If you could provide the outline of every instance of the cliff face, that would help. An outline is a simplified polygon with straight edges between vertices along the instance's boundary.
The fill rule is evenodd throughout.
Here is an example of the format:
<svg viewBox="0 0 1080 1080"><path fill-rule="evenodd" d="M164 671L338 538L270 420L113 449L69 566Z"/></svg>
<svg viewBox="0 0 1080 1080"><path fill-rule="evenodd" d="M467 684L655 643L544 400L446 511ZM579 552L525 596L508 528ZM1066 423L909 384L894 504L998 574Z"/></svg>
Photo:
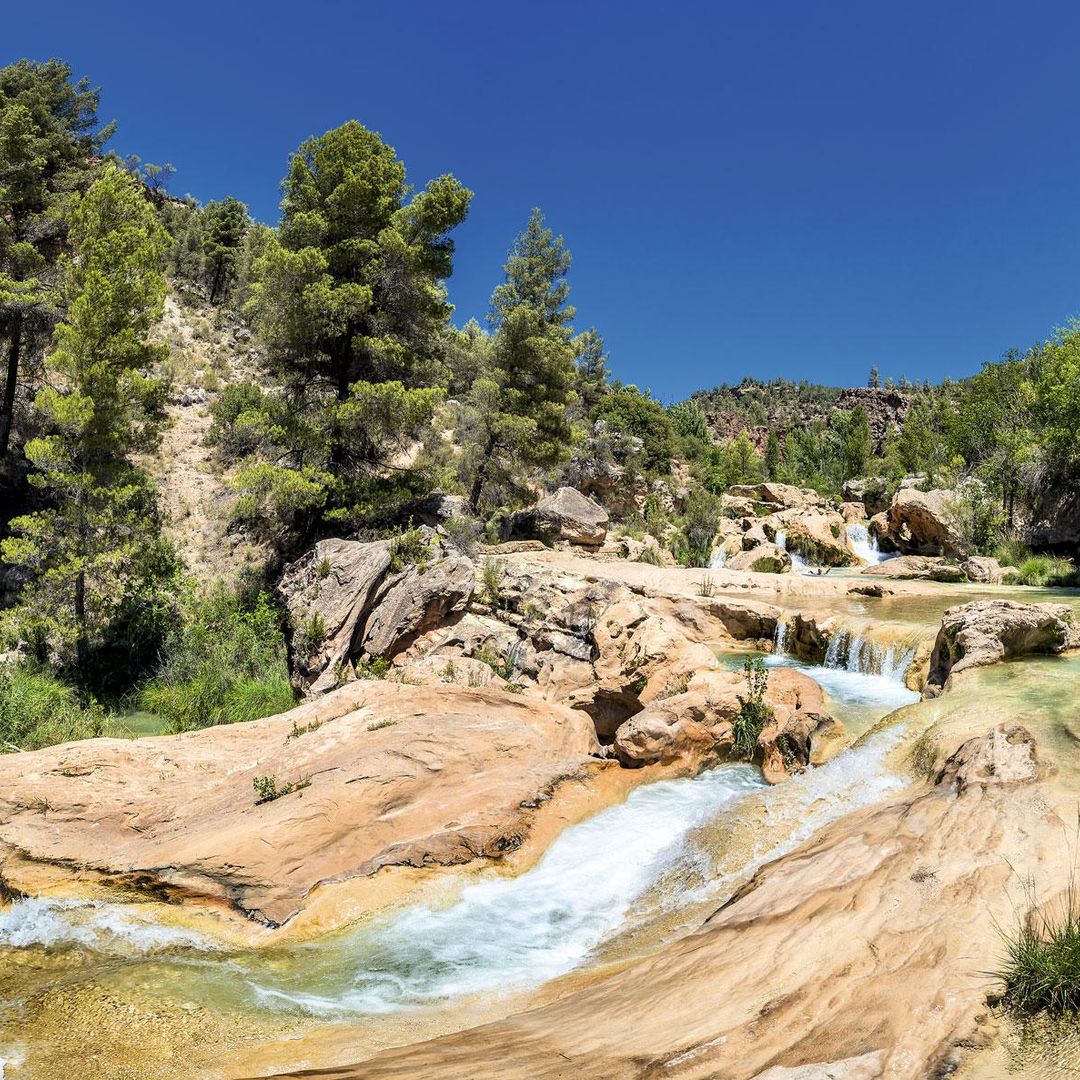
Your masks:
<svg viewBox="0 0 1080 1080"><path fill-rule="evenodd" d="M781 439L792 429L816 422L827 423L835 412L850 410L860 404L867 413L876 453L880 451L888 432L899 430L912 404L909 394L894 388L840 388L782 382L765 384L745 382L737 386L721 387L695 395L695 400L703 407L712 437L721 442L745 430L759 450L764 448L770 432L774 430Z"/></svg>

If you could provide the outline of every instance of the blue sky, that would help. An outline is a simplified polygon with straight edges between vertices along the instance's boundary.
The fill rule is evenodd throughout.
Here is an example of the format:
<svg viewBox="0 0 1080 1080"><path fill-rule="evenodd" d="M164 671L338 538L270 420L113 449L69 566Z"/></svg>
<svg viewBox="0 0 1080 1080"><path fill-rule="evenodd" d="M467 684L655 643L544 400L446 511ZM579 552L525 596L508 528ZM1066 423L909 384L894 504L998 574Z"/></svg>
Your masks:
<svg viewBox="0 0 1080 1080"><path fill-rule="evenodd" d="M457 233L458 258L450 289L459 321L484 313L509 243L538 204L575 254L571 279L580 328L595 324L608 341L615 373L669 400L745 374L861 385L874 362L884 376L936 379L967 374L1011 347L1023 348L1080 312L1079 5L1074 3L770 2L711 3L547 2L218 3L153 4L55 1L5 10L0 59L63 57L103 88L103 114L121 125L113 148L177 166L172 190L205 200L232 192L273 223L288 154L303 138L354 118L381 132L403 158L415 185L449 170L476 192L469 220Z"/></svg>

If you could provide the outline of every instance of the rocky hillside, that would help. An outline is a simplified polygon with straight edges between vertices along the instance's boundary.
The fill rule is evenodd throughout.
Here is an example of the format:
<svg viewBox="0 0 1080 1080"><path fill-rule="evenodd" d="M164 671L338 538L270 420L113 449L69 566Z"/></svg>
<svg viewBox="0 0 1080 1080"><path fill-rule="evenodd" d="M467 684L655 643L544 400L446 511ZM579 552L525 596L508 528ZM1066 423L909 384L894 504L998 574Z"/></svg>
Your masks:
<svg viewBox="0 0 1080 1080"><path fill-rule="evenodd" d="M840 388L778 380L763 382L747 378L736 385L724 385L696 393L693 398L704 410L713 438L725 440L746 430L757 447L763 450L770 432L775 431L781 439L794 427L817 423L827 424L834 412L850 410L859 405L866 409L876 454L880 452L888 432L899 429L913 401L907 392L893 388Z"/></svg>

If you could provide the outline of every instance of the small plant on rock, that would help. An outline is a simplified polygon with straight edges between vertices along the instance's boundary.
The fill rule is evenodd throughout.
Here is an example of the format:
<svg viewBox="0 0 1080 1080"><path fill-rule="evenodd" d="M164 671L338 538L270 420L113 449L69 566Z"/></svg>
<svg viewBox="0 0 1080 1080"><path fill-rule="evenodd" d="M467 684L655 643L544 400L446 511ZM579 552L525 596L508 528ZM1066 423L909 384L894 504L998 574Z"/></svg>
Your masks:
<svg viewBox="0 0 1080 1080"><path fill-rule="evenodd" d="M410 566L415 565L421 574L426 570L428 562L432 555L432 549L422 529L418 527L411 527L392 539L389 544L390 570L395 573L403 571Z"/></svg>
<svg viewBox="0 0 1080 1080"><path fill-rule="evenodd" d="M733 722L733 754L743 760L752 760L756 753L759 738L763 729L773 718L773 710L764 701L768 685L768 672L761 656L745 660L744 675L747 685L746 697L740 696L740 709Z"/></svg>
<svg viewBox="0 0 1080 1080"><path fill-rule="evenodd" d="M705 575L699 583L698 590L698 595L706 598L711 597L714 593L714 583L709 575Z"/></svg>
<svg viewBox="0 0 1080 1080"><path fill-rule="evenodd" d="M256 805L269 802L310 786L311 778L305 778L295 782L279 783L276 777L269 776L253 777L253 786L257 796Z"/></svg>
<svg viewBox="0 0 1080 1080"><path fill-rule="evenodd" d="M484 603L493 608L503 607L502 586L505 575L505 568L497 561L489 558L483 562L481 572L481 593Z"/></svg>

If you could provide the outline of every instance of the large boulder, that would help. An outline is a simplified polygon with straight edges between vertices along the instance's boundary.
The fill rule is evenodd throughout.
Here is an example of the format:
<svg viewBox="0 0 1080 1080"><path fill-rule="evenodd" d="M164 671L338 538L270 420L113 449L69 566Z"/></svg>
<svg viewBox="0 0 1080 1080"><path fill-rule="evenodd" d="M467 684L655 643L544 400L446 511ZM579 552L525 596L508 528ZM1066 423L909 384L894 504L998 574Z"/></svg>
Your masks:
<svg viewBox="0 0 1080 1080"><path fill-rule="evenodd" d="M906 555L890 559L863 569L862 575L899 580L931 580L952 583L962 582L968 579L964 566L941 558L933 558L925 556Z"/></svg>
<svg viewBox="0 0 1080 1080"><path fill-rule="evenodd" d="M956 492L939 489L924 492L914 488L903 488L898 490L888 511L888 535L899 550L906 554L965 557L968 553L955 524Z"/></svg>
<svg viewBox="0 0 1080 1080"><path fill-rule="evenodd" d="M749 550L740 552L726 561L725 569L766 573L783 573L791 570L791 560L787 551L772 543L765 542L757 545Z"/></svg>
<svg viewBox="0 0 1080 1080"><path fill-rule="evenodd" d="M888 492L889 488L888 481L882 477L868 477L847 480L842 487L842 497L845 501L861 504L864 510L864 516L868 518L886 511L889 505Z"/></svg>
<svg viewBox="0 0 1080 1080"><path fill-rule="evenodd" d="M471 560L463 556L449 556L431 564L408 566L379 598L366 624L362 644L363 653L391 658L406 649L421 635L435 628L454 621L464 613L473 594L475 585L475 570Z"/></svg>
<svg viewBox="0 0 1080 1080"><path fill-rule="evenodd" d="M823 505L823 499L814 489L803 489L790 485L772 482L765 482L753 485L734 485L728 489L728 495L734 498L749 500L752 504L763 505L768 508L783 509L800 509Z"/></svg>
<svg viewBox="0 0 1080 1080"><path fill-rule="evenodd" d="M381 867L431 867L495 861L519 848L531 830L534 808L569 780L586 780L601 764L591 723L586 715L561 705L495 690L442 685L432 690L385 680L351 684L278 716L178 735L144 739L93 739L22 754L0 755L0 854L6 882L14 888L32 889L35 871L78 877L86 871L163 898L203 899L223 911L230 909L269 925L284 923L329 888L344 888L362 901ZM254 779L269 778L294 789L270 800L258 801Z"/></svg>
<svg viewBox="0 0 1080 1080"><path fill-rule="evenodd" d="M947 688L955 674L1023 655L1043 653L1055 654L1080 646L1080 630L1075 624L1072 611L1067 605L1054 603L1030 604L1006 600L990 600L973 602L948 609L944 614L931 657L924 697L936 697Z"/></svg>
<svg viewBox="0 0 1080 1080"><path fill-rule="evenodd" d="M291 664L295 679L302 686L317 692L332 688L337 680L337 672L355 650L354 643L390 566L391 556L388 541L367 543L338 539L321 540L299 559L286 567L278 587L292 629Z"/></svg>
<svg viewBox="0 0 1080 1080"><path fill-rule="evenodd" d="M603 507L574 488L561 486L556 492L538 501L531 509L514 514L511 520L511 537L538 537L550 541L563 540L581 546L598 547L603 544L607 534L609 518Z"/></svg>
<svg viewBox="0 0 1080 1080"><path fill-rule="evenodd" d="M1015 569L1011 567L1002 567L996 558L985 556L972 556L959 564L969 581L984 584L1000 584L1004 582L1006 575Z"/></svg>
<svg viewBox="0 0 1080 1080"><path fill-rule="evenodd" d="M834 512L807 511L789 524L786 530L786 547L788 551L800 555L813 565L836 567L858 565L860 560L851 547L846 534L846 524L842 516Z"/></svg>

